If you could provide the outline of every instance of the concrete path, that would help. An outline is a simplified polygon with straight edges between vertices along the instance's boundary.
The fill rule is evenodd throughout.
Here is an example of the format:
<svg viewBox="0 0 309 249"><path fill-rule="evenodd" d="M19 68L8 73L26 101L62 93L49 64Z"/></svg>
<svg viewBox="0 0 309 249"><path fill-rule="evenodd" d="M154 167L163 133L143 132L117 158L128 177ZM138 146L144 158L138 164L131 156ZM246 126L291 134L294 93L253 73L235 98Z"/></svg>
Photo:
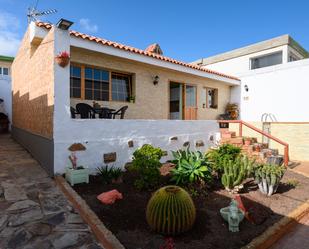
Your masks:
<svg viewBox="0 0 309 249"><path fill-rule="evenodd" d="M69 248L96 249L103 248L98 245L87 224L85 224L55 184L55 182L51 179L34 159L19 145L10 138L10 135L0 135L0 248L7 249L23 248L26 249L56 249Z"/></svg>
<svg viewBox="0 0 309 249"><path fill-rule="evenodd" d="M304 217L296 227L277 242L271 249L308 249L309 247L309 215L305 217Z"/></svg>

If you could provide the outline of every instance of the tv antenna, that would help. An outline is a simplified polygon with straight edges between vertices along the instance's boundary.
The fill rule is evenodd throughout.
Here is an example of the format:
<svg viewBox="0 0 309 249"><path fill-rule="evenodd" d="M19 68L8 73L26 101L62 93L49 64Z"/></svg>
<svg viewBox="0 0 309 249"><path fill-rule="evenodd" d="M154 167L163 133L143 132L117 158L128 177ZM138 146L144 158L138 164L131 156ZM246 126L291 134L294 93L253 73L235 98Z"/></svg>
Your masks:
<svg viewBox="0 0 309 249"><path fill-rule="evenodd" d="M38 21L38 17L52 14L57 13L57 11L58 10L54 9L43 11L38 11L37 8L39 0L37 0L35 5L34 7L30 7L28 8L28 12L27 16L28 22L29 23L32 21Z"/></svg>

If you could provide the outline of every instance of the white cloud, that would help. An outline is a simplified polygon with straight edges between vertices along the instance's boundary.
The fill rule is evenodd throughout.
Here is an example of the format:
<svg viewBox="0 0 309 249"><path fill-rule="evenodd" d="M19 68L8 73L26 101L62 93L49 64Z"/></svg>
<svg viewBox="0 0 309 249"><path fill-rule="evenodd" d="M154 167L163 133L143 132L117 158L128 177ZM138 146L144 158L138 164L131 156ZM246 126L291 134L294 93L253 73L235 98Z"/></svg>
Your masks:
<svg viewBox="0 0 309 249"><path fill-rule="evenodd" d="M80 23L81 28L87 32L96 33L98 30L98 26L96 24L92 24L89 19L85 18L83 18L79 20L79 25Z"/></svg>
<svg viewBox="0 0 309 249"><path fill-rule="evenodd" d="M15 56L15 55L20 44L20 40L18 34L18 30L20 26L19 19L18 21L17 17L7 12L0 11L0 55L6 55Z"/></svg>

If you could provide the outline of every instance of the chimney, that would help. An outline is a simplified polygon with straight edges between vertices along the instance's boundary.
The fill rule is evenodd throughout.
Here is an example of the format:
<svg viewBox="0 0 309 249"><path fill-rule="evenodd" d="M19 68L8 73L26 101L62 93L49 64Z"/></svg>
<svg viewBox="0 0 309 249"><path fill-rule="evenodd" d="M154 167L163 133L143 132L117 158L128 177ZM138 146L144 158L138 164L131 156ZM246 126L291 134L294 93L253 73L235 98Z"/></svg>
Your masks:
<svg viewBox="0 0 309 249"><path fill-rule="evenodd" d="M154 53L156 54L163 55L163 52L159 44L155 43L150 45L144 50L147 52Z"/></svg>

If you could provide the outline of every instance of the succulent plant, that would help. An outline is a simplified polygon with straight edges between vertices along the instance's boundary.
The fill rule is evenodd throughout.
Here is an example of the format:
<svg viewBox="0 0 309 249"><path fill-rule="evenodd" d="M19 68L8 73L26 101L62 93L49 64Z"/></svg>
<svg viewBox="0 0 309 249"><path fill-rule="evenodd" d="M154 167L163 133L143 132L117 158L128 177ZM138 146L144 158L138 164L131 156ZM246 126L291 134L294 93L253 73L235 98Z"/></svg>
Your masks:
<svg viewBox="0 0 309 249"><path fill-rule="evenodd" d="M171 185L160 188L156 191L151 198L148 203L146 213L146 218L148 223L152 230L159 233L166 235L174 235L182 233L191 229L194 224L196 216L196 211L195 206L189 194L185 190L178 186Z"/></svg>
<svg viewBox="0 0 309 249"><path fill-rule="evenodd" d="M279 185L280 181L283 176L285 172L285 168L284 166L280 166L268 164L261 164L255 167L254 168L254 174L255 182L257 183L260 190L263 194L267 194L269 196L276 192Z"/></svg>
<svg viewBox="0 0 309 249"><path fill-rule="evenodd" d="M225 160L223 164L224 172L222 176L221 181L224 186L227 190L231 191L235 189L242 184L242 183L250 174L252 169L255 162L251 160L246 156L238 156L235 161L229 160Z"/></svg>

